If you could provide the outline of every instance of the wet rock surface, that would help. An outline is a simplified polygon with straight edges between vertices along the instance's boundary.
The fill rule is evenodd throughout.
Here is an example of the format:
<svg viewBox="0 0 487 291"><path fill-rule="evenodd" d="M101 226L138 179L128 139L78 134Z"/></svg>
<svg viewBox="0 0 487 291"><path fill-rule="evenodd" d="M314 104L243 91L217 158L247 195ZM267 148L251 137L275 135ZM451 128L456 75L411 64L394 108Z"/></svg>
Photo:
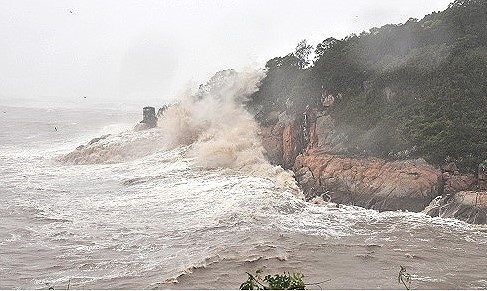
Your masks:
<svg viewBox="0 0 487 291"><path fill-rule="evenodd" d="M282 134L283 136L284 124L278 123L267 127L261 125L260 131L260 135L262 139L262 144L266 152L265 153L267 159L273 164L283 164L283 144L282 139L283 141Z"/></svg>
<svg viewBox="0 0 487 291"><path fill-rule="evenodd" d="M461 191L451 194L445 195L439 199L434 200L425 211L425 213L433 217L454 218L473 224L487 224L487 191Z"/></svg>
<svg viewBox="0 0 487 291"><path fill-rule="evenodd" d="M372 157L347 155L347 138L336 129L336 121L325 112L310 110L302 115L298 114L290 116L282 112L277 119L275 113L271 121L261 126L261 135L267 158L273 163L294 170L296 179L307 201L322 201L359 206L380 211L403 210L426 213L430 215L455 218L471 223L487 223L485 217L486 170L480 168L478 174L462 174L454 163L448 163L439 168L431 165L422 159L410 160L386 160Z"/></svg>
<svg viewBox="0 0 487 291"><path fill-rule="evenodd" d="M316 154L308 153L308 155L301 155L297 157L294 168L298 182L309 200L314 197L321 197L331 202L354 205L381 211L392 210L406 210L419 212L425 208L434 197L438 196L440 189L439 171L421 160L395 161L387 161L375 158L357 158L327 154Z"/></svg>

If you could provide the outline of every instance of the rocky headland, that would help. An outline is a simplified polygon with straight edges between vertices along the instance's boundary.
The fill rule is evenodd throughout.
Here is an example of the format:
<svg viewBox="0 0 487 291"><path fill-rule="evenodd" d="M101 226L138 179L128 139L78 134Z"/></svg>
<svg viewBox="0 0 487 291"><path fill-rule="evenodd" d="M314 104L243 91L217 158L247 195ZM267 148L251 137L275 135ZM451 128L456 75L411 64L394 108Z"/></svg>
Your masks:
<svg viewBox="0 0 487 291"><path fill-rule="evenodd" d="M315 110L308 110L304 113L291 115L286 113L270 112L261 123L260 133L267 157L271 162L293 170L296 178L308 201L325 201L340 204L354 205L381 211L401 210L427 213L428 215L460 219L468 223L483 224L487 223L487 186L485 169L480 168L477 174L461 174L453 162L437 168L422 159L384 159L363 155L349 154L346 136L337 129L335 121L325 108L322 113Z"/></svg>
<svg viewBox="0 0 487 291"><path fill-rule="evenodd" d="M321 113L316 109L307 109L303 114L290 114L285 111L281 112L275 111L269 113L259 120L259 132L266 157L271 163L293 171L297 182L304 194L306 200L315 203L331 202L337 204L353 205L380 211L394 211L399 210L425 213L434 217L454 218L473 224L487 224L487 167L480 166L477 173L462 173L453 162L438 166L427 163L424 159L385 159L363 154L352 154L346 134L338 128L337 123L327 109L333 103L325 104ZM109 135L91 140L87 145L79 146L76 150L62 157L62 161L78 164L93 162L90 153L94 152L93 147L106 139ZM155 114L155 107L144 107L143 112L143 120L135 127L133 131L143 131L157 126L157 121L165 112L168 107L164 106ZM78 157L80 152L91 159L79 161ZM97 151L96 159L106 160ZM127 149L120 149L120 152L127 152Z"/></svg>

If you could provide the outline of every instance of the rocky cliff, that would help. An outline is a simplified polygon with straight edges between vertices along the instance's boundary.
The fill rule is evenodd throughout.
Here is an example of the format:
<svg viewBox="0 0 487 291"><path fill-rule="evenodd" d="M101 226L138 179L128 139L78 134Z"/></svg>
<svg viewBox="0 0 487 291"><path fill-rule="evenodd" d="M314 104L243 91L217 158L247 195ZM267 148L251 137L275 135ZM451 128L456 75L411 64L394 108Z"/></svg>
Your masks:
<svg viewBox="0 0 487 291"><path fill-rule="evenodd" d="M309 197L320 196L326 200L337 203L354 205L382 211L391 210L406 210L420 212L440 193L440 172L422 160L392 161L387 161L375 158L357 158L310 151L306 154L297 156L294 168L297 180Z"/></svg>
<svg viewBox="0 0 487 291"><path fill-rule="evenodd" d="M372 157L351 155L348 147L346 134L339 131L332 116L325 111L308 110L302 114L289 115L285 113L272 112L272 117L262 124L260 133L267 157L272 163L281 165L285 168L294 170L296 178L308 201L318 198L334 203L354 205L381 211L396 210L423 211L433 216L458 218L470 223L486 223L487 204L485 192L475 192L485 190L485 172L481 172L477 175L471 174L460 174L453 163L440 168L432 166L422 159L408 160L388 160Z"/></svg>

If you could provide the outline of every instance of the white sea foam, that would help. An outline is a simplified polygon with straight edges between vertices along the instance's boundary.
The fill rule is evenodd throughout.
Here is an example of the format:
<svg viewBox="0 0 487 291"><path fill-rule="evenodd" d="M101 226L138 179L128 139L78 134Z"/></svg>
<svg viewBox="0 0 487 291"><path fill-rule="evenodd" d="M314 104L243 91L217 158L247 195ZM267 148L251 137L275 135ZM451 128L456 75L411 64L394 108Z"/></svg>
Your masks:
<svg viewBox="0 0 487 291"><path fill-rule="evenodd" d="M216 168L227 168L251 175L268 178L284 188L289 189L299 196L303 196L294 179L292 172L284 170L280 167L271 165L264 156L264 151L258 132L258 125L251 114L244 109L243 104L251 94L258 90L258 86L265 75L264 71L248 70L240 72L229 70L219 72L195 93L188 89L181 97L179 101L169 107L160 119L156 128L140 132L128 131L113 135L104 136L91 142L60 158L61 161L78 164L105 163L119 162L139 158L160 151L185 145L190 145L191 149L187 154L195 159L196 166L209 169Z"/></svg>
<svg viewBox="0 0 487 291"><path fill-rule="evenodd" d="M56 289L66 288L69 280L73 289L138 289L169 286L156 284L171 278L178 278L180 287L190 289L204 285L210 288L236 288L245 278L245 273L266 265L284 271L299 271L306 274L308 282L317 282L332 277L330 288L357 288L345 273L363 274L358 287L394 289L398 285L389 275L397 272L396 265L415 266L407 269L421 277L439 278L419 271L431 268L431 274L455 274L439 283L476 287L486 285L481 281L485 276L481 269L487 244L485 229L471 227L463 223L406 212L380 212L352 206L311 205L295 197L293 190L276 181L282 174L284 181L291 176L259 159L245 159L253 155L260 158L259 145L237 139L234 143L244 145L231 148L236 158L221 164L218 159L210 164L204 163L212 151L213 138L223 143L223 136L207 134L221 124L208 122L198 130L184 128L197 133L188 142L170 143L162 127L140 132L129 131L111 135L85 146L80 159L94 162L83 165L50 163L51 154L44 153L72 143L72 137L61 135L46 135L35 149L0 145L2 180L0 211L3 223L0 227L0 252L4 265L0 270L0 288L42 289L47 282ZM449 285L417 279L415 287L432 289ZM254 132L242 132L243 137L254 138ZM99 128L114 121L109 116ZM179 276L183 270L193 270L192 274ZM25 143L24 138L17 138L19 144ZM26 129L20 123L19 131ZM207 87L203 92L210 95Z"/></svg>

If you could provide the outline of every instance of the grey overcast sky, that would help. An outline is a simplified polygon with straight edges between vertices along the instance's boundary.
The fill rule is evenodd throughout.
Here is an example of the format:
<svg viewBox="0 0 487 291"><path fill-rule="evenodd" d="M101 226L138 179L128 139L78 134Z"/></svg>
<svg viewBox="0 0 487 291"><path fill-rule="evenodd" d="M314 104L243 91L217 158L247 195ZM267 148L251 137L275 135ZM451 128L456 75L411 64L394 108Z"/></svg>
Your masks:
<svg viewBox="0 0 487 291"><path fill-rule="evenodd" d="M451 0L298 0L243 0L239 1L223 0L206 1L170 0L0 0L0 105L17 105L27 100L55 105L65 103L84 105L102 102L117 102L141 106L148 104L159 105L170 101L189 84L197 85L204 82L218 70L231 68L262 67L268 59L290 53L301 39L307 39L309 43L315 45L328 37L342 38L352 33L359 33L370 28L390 23L404 23L410 17L421 19L425 14L446 9Z"/></svg>

